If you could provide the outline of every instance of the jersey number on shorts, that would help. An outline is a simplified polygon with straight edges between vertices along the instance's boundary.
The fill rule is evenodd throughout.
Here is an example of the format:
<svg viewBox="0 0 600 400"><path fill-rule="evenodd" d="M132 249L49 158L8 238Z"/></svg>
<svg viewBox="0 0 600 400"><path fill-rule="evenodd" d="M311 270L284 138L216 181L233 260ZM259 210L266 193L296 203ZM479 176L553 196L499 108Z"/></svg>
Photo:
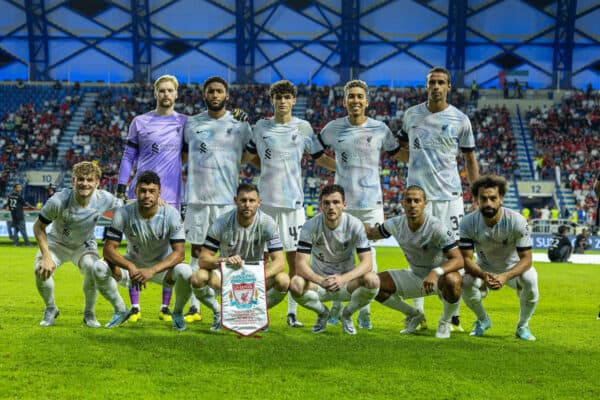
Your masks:
<svg viewBox="0 0 600 400"><path fill-rule="evenodd" d="M458 231L459 229L460 220L461 220L463 216L462 214L458 216L452 216L450 217L451 225L451 229L454 231Z"/></svg>
<svg viewBox="0 0 600 400"><path fill-rule="evenodd" d="M298 240L298 236L300 229L301 231L302 226L294 227L293 226L288 228L289 235L293 237L294 240L294 244L296 244Z"/></svg>

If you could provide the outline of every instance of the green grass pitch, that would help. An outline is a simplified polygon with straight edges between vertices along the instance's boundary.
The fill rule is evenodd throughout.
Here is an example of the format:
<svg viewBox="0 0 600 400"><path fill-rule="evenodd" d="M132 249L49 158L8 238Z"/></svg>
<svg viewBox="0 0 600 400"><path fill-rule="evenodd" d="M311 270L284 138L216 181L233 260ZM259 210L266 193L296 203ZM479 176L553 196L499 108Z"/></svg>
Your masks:
<svg viewBox="0 0 600 400"><path fill-rule="evenodd" d="M136 324L129 323L114 330L86 328L81 322L83 301L80 274L72 264L63 265L55 274L57 303L62 313L53 328L39 328L43 305L35 287L32 268L36 248L12 247L6 240L0 244L0 399L126 399L179 398L234 399L279 398L325 399L329 398L378 399L400 398L445 399L515 399L600 398L600 321L596 320L600 298L599 278L600 265L538 264L541 299L530 326L538 342L522 342L513 337L518 316L518 299L510 287L493 293L484 301L494 324L484 338L472 338L466 333L454 334L450 340L439 340L433 337L442 306L436 297L426 298L426 308L429 330L410 336L400 336L403 316L376 303L372 307L373 331L361 331L354 337L343 334L341 327L328 327L326 334L314 335L309 332L315 315L301 308L298 315L307 327L293 330L285 324L286 301L272 310L270 331L261 338L239 339L227 330L216 334L209 333L210 312L206 310L205 321L188 325L188 331L179 334L167 323L157 320L161 289L153 284L140 295L143 319ZM406 266L401 250L378 248L378 262L381 269ZM106 323L112 312L106 301L99 296L96 312L100 321ZM463 303L461 310L463 326L468 330L475 317Z"/></svg>

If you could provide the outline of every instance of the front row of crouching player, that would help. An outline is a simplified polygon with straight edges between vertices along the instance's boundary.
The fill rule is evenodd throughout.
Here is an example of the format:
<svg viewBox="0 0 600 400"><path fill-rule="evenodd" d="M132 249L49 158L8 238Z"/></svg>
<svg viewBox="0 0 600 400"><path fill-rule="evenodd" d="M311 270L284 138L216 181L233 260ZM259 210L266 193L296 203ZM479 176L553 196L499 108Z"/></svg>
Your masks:
<svg viewBox="0 0 600 400"><path fill-rule="evenodd" d="M240 265L245 262L263 262L265 250L270 258L265 267L269 308L282 301L288 291L299 304L318 314L312 333L324 332L330 312L324 301L348 301L341 314L343 331L352 335L357 334L351 316L374 299L406 315L404 334L414 333L425 316L404 300L437 293L444 305L436 333L437 338L449 338L451 317L458 307L461 296L477 317L471 336L482 336L492 323L481 302L490 289L497 290L506 285L517 290L521 308L515 336L524 340L536 340L527 326L538 301L537 272L532 266L531 241L527 223L521 215L501 206L507 183L502 177L481 176L471 187L480 209L465 216L460 225L460 242L456 243L454 236L441 221L425 212L427 201L423 188L410 185L405 191L402 203L406 215L391 218L380 225L369 226L344 211L346 205L344 189L338 185L325 186L320 193L319 202L321 213L305 223L300 234L296 256L296 273L291 280L284 271L283 249L275 221L260 210L260 200L257 186L246 184L239 185L235 198L236 208L217 219L210 228L199 259L199 270L192 274L192 268L184 262L184 232L179 212L160 200L160 179L152 170L141 173L135 187L137 200L124 206L114 196L97 188L100 176L99 168L91 163L80 163L74 167L73 189L67 189L52 197L43 208L34 229L40 249L35 262L36 284L46 306L40 326L52 326L59 313L54 300L53 271L69 259L83 272L85 298L84 323L91 327L100 327L94 312L97 290L113 305L114 313L106 328L116 327L127 320L129 312L117 289L117 284L145 286L149 281L175 288L176 298L173 317L174 328L181 331L187 328L182 311L193 290L197 298L213 311L212 332L221 328L220 308L215 297L222 280L217 266L222 262ZM409 263L409 269L373 272L369 240L391 237L397 240ZM106 210L116 209L104 248L104 259L99 259L93 236L94 223ZM116 250L124 234L128 237L127 251L123 256ZM52 229L46 237L45 227L52 222ZM355 265L355 251L360 261ZM472 259L477 251L477 263Z"/></svg>

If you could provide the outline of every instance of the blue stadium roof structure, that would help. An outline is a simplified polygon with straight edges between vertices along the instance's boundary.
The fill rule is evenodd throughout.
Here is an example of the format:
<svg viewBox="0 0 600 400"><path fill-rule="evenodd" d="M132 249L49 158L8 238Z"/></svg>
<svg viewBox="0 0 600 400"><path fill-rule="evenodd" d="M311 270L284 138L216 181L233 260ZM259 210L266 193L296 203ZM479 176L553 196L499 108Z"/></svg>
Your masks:
<svg viewBox="0 0 600 400"><path fill-rule="evenodd" d="M499 71L518 71L532 87L583 86L590 82L598 88L600 66L600 3L595 0L333 0L326 1L284 0L0 0L0 79L13 79L122 82L127 81L147 81L165 73L175 74L183 82L200 82L210 75L218 74L233 82L255 82L268 83L284 78L300 83L334 84L358 77L374 85L386 84L392 86L423 85L426 71L436 64L451 69L456 86L467 85L474 80L484 86L498 85Z"/></svg>

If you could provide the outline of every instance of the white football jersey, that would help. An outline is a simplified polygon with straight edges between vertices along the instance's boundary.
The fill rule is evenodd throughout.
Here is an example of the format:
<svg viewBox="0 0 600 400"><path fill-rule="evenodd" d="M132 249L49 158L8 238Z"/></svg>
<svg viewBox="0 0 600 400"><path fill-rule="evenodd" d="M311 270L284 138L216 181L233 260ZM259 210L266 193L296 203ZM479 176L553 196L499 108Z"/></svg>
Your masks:
<svg viewBox="0 0 600 400"><path fill-rule="evenodd" d="M408 166L407 186L416 185L423 188L429 200L451 200L461 196L462 192L462 187L456 159L459 154L459 149L474 150L475 142L470 121L468 117L454 106L450 105L444 110L436 113L431 113L427 108L426 103L422 103L409 108L403 115L402 128L403 132L408 135L409 150L410 154Z"/></svg>
<svg viewBox="0 0 600 400"><path fill-rule="evenodd" d="M184 132L184 138L188 153L188 173L186 189L186 197L188 204L222 205L234 204L234 198L239 182L239 175L242 154L250 138L251 130L248 123L236 121L228 110L224 116L218 119L212 119L206 111L187 119Z"/></svg>
<svg viewBox="0 0 600 400"><path fill-rule="evenodd" d="M475 249L478 259L477 264L485 271L495 273L501 273L512 268L520 259L517 252L532 249L532 242L527 221L521 214L507 208L502 207L500 211L502 215L500 220L492 227L487 226L483 216L479 210L470 213L463 218L460 225L460 249Z"/></svg>
<svg viewBox="0 0 600 400"><path fill-rule="evenodd" d="M355 210L374 209L383 207L380 179L380 162L382 149L394 155L399 149L399 141L392 133L385 123L368 118L365 123L359 126L353 126L346 117L329 122L323 129L319 135L312 153L315 154L327 147L333 148L335 155L336 165L335 182L344 188L348 210Z"/></svg>
<svg viewBox="0 0 600 400"><path fill-rule="evenodd" d="M247 227L242 227L237 221L237 208L217 218L213 225L209 228L206 239L203 246L215 252L218 251L221 257L229 257L235 255L239 255L244 261L254 263L264 260L265 247L268 252L283 251L278 228L274 220L262 211L258 210L255 216L253 223Z"/></svg>
<svg viewBox="0 0 600 400"><path fill-rule="evenodd" d="M140 216L137 201L128 204L118 209L113 216L112 223L106 235L108 239L120 242L124 234L127 240L127 250L125 257L140 267L149 267L161 261L172 252L171 243L185 242L185 234L179 211L167 204L158 207L156 214L148 220Z"/></svg>
<svg viewBox="0 0 600 400"><path fill-rule="evenodd" d="M253 129L252 138L247 147L248 151L259 156L261 165L260 176L258 186L262 203L268 206L293 209L303 208L304 197L301 165L302 157L305 151L311 153L313 142L316 138L310 124L306 121L293 117L288 123L280 124L273 119L263 119L257 122Z"/></svg>
<svg viewBox="0 0 600 400"><path fill-rule="evenodd" d="M458 246L453 233L437 218L425 213L425 219L423 225L415 232L411 231L408 225L407 219L405 215L394 217L384 222L379 229L381 234L385 237L394 236L402 249L409 264L409 268L418 276L422 278L426 277L433 268L440 267L446 260L444 253Z"/></svg>
<svg viewBox="0 0 600 400"><path fill-rule="evenodd" d="M103 214L108 211L121 206L123 202L107 191L96 189L92 195L89 204L85 207L81 207L75 199L75 193L74 189L68 188L56 193L51 197L41 209L39 217L40 221L46 224L52 223L47 237L54 242L59 243L69 248L77 248L82 244L89 240L95 240L94 232L98 221Z"/></svg>
<svg viewBox="0 0 600 400"><path fill-rule="evenodd" d="M311 267L314 272L322 276L337 274L343 274L355 268L355 256L354 252L359 253L370 251L370 246L363 223L358 219L344 212L340 224L333 230L325 225L323 214L319 213L305 223L300 233L297 252L311 254Z"/></svg>

